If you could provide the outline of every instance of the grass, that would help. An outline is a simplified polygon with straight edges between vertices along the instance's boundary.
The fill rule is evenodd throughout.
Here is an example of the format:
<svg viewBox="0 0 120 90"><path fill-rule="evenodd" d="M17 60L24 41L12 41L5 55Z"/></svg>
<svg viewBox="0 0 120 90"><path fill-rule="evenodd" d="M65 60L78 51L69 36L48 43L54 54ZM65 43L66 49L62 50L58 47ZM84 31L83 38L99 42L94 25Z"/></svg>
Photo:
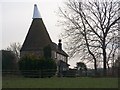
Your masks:
<svg viewBox="0 0 120 90"><path fill-rule="evenodd" d="M4 88L118 88L118 79L116 78L101 78L85 77L80 77L72 78L64 77L60 78L56 77L48 78L32 78L16 77L12 78L8 77L3 77L2 86Z"/></svg>

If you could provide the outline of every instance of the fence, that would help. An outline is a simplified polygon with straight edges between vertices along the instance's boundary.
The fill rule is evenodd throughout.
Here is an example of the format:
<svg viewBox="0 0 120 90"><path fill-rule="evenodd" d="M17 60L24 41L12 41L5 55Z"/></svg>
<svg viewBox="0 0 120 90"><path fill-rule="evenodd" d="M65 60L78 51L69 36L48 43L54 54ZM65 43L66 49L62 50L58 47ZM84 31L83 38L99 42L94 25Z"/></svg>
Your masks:
<svg viewBox="0 0 120 90"><path fill-rule="evenodd" d="M22 71L16 70L6 70L2 71L2 75L3 77L6 76L14 76L12 75L17 76L31 77L51 77L55 75L55 70L51 70L47 69L48 70L26 70Z"/></svg>
<svg viewBox="0 0 120 90"><path fill-rule="evenodd" d="M96 76L94 73L94 72L93 68L92 70L87 70L86 72L84 71L80 72L74 69L69 70L65 71L63 71L59 72L55 70L51 70L47 69L48 70L25 70L21 72L22 71L16 70L4 70L2 71L2 75L3 77L7 75L11 76L16 75L14 76L18 76L33 77L42 77L40 78L45 77L51 77L55 76L64 77L79 77L81 76L84 77L82 76L86 77L84 76L90 77L88 76L92 77L90 76ZM115 70L110 69L108 70L107 71L107 76L112 76L113 78L113 76L117 77L120 70L120 69L113 69ZM98 75L97 76L103 76L103 70L98 70Z"/></svg>

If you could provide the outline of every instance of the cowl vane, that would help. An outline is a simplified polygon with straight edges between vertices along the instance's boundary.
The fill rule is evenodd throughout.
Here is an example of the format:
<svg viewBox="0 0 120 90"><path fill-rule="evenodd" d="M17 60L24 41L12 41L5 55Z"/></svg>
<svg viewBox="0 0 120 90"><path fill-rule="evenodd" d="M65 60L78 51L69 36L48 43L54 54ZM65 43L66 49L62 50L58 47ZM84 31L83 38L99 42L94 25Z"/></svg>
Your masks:
<svg viewBox="0 0 120 90"><path fill-rule="evenodd" d="M34 4L34 8L33 19L37 18L41 18L41 16L38 9L36 4Z"/></svg>

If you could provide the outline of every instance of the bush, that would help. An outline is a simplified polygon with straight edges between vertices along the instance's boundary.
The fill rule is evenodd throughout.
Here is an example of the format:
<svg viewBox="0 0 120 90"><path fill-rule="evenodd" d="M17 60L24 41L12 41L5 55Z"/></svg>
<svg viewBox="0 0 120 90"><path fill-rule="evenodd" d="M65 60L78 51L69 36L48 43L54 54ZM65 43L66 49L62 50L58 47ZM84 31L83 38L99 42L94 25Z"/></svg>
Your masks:
<svg viewBox="0 0 120 90"><path fill-rule="evenodd" d="M2 50L1 49L0 53L2 53L2 70L3 74L7 74L9 72L13 74L13 71L15 73L18 69L18 67L15 55L14 54L12 51Z"/></svg>
<svg viewBox="0 0 120 90"><path fill-rule="evenodd" d="M55 75L56 69L57 69L56 64L54 60L49 58L45 58L47 59L41 59L41 69L40 67L42 74L41 72L41 77L50 77L54 75Z"/></svg>
<svg viewBox="0 0 120 90"><path fill-rule="evenodd" d="M21 58L21 60L19 62L19 68L22 73L22 75L24 75L26 77L53 77L51 76L55 75L56 69L56 64L54 60L49 58L45 59L46 58L35 58L28 56Z"/></svg>

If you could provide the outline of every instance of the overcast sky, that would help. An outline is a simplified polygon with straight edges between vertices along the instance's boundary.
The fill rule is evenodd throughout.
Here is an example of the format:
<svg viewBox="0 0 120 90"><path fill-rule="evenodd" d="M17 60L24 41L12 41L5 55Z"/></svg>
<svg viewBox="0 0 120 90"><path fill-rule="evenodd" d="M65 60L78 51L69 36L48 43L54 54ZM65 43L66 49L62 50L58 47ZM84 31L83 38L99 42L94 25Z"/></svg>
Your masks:
<svg viewBox="0 0 120 90"><path fill-rule="evenodd" d="M28 31L31 23L32 22L33 10L35 2L37 4L42 17L45 25L47 29L48 33L49 33L52 40L52 41L57 43L57 42L59 38L60 30L61 32L60 27L57 26L57 22L58 18L57 13L56 14L58 7L58 3L62 2L59 0L60 1L55 0L51 0L51 2L48 0L39 0L39 2L34 0L24 1L24 2L20 0L12 1L9 0L9 2L7 1L1 2L1 10L2 28L2 48L6 48L10 43L17 42L23 43L23 42Z"/></svg>
<svg viewBox="0 0 120 90"><path fill-rule="evenodd" d="M58 10L58 7L61 6L64 0L0 0L0 49L5 49L9 45L12 43L16 42L20 42L22 45L24 41L27 34L32 21L33 12L34 6L34 4L37 4L39 11L42 17L44 23L51 38L53 42L58 43L58 39L60 38L60 34L62 30L60 26L59 28L58 25L57 21L60 20L57 18L59 18L57 14ZM74 67L76 63L76 61L70 60L69 63ZM64 46L64 43L63 44Z"/></svg>

